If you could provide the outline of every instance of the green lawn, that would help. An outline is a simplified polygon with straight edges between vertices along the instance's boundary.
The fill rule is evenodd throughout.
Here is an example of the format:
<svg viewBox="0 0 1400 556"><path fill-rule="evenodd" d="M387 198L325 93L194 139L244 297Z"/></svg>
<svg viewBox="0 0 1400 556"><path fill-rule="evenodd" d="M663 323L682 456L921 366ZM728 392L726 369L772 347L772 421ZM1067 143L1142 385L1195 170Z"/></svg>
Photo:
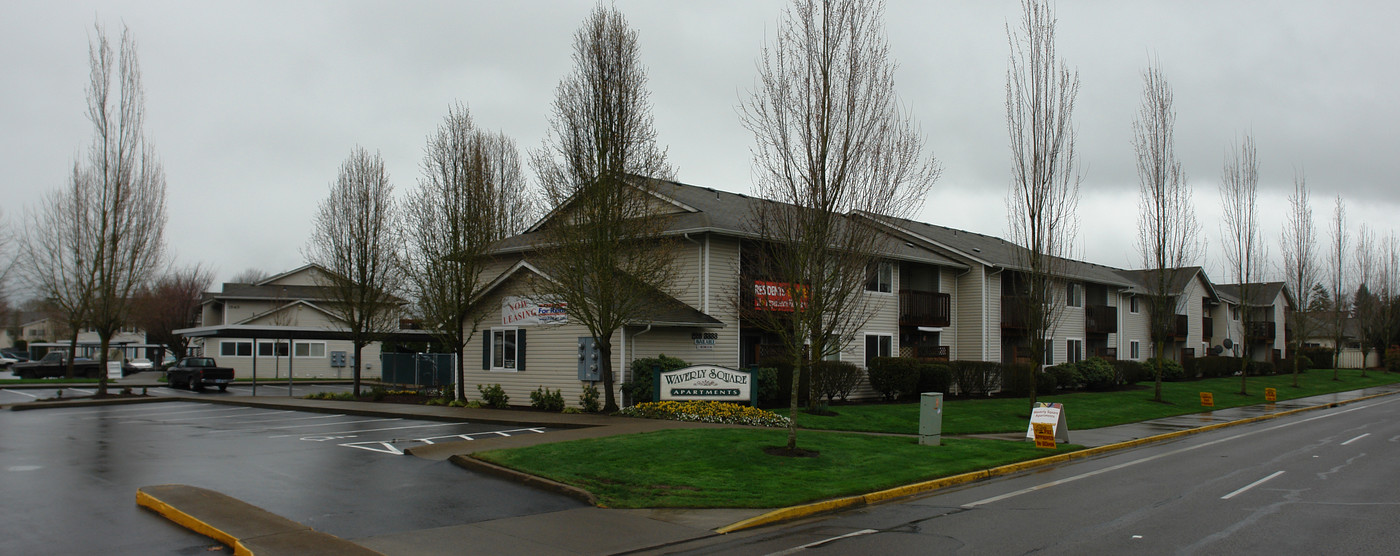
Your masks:
<svg viewBox="0 0 1400 556"><path fill-rule="evenodd" d="M1082 392L1040 396L1037 401L1061 403L1065 405L1067 422L1071 429L1088 429L1205 411L1200 405L1199 392L1213 392L1216 409L1264 403L1264 387L1275 387L1279 400L1284 400L1400 382L1400 375L1373 370L1364 379L1359 370L1340 370L1340 380L1332 381L1332 370L1311 370L1300 377L1300 387L1293 388L1291 375L1249 377L1249 396L1239 396L1240 377L1162 383L1164 403L1152 401L1152 382L1139 383L1138 389L1109 392ZM1004 399L947 400L943 414L943 433L947 435L1025 431L1030 413L1026 398ZM809 429L861 431L917 434L919 407L916 403L833 406L837 416L822 416L798 413L798 426Z"/></svg>
<svg viewBox="0 0 1400 556"><path fill-rule="evenodd" d="M821 452L817 458L797 458L767 455L762 448L786 444L786 429L741 429L681 429L538 445L532 447L476 453L474 457L586 489L596 495L602 505L615 508L672 507L709 508L714 507L747 508L779 507L834 497L861 494L921 481L1079 449L1072 445L1062 445L1055 451L1035 448L1032 443L979 439L944 439L941 447L920 446L913 438L810 431L799 433L798 447Z"/></svg>

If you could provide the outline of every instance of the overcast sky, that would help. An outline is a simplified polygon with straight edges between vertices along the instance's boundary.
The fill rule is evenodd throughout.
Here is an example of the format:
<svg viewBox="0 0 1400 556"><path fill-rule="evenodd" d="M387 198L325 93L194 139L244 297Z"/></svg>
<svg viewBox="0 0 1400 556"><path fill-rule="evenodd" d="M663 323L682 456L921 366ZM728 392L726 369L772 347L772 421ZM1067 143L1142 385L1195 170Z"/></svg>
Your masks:
<svg viewBox="0 0 1400 556"><path fill-rule="evenodd" d="M146 132L164 163L168 184L168 243L179 262L212 265L221 281L249 267L277 273L300 265L316 205L355 144L381 152L400 195L416 185L424 140L456 100L467 104L479 127L506 131L524 151L540 146L555 86L570 67L571 37L594 3L581 1L305 2L0 1L0 183L5 221L17 224L45 191L61 186L72 163L93 135L84 113L87 50L96 20L116 43L124 23L137 39L147 98ZM1395 2L1217 2L1059 2L1059 52L1083 80L1075 116L1084 175L1077 248L1085 260L1120 267L1140 267L1135 245L1137 182L1130 138L1148 59L1159 59L1176 93L1178 153L1194 189L1211 267L1221 264L1218 182L1227 148L1245 132L1256 137L1261 179L1262 234L1277 261L1279 229L1295 171L1306 172L1320 229L1331 216L1333 196L1343 196L1352 224L1366 222L1387 234L1400 207L1400 102L1394 25L1400 10ZM885 18L901 96L926 133L928 150L946 169L919 213L927 222L1005 237L1010 160L1004 114L1007 21L1020 18L1017 1L937 2L892 0ZM784 1L617 1L640 37L642 62L649 68L656 129L682 182L736 192L751 192L751 135L742 128L734 108L754 85L758 49L773 35Z"/></svg>

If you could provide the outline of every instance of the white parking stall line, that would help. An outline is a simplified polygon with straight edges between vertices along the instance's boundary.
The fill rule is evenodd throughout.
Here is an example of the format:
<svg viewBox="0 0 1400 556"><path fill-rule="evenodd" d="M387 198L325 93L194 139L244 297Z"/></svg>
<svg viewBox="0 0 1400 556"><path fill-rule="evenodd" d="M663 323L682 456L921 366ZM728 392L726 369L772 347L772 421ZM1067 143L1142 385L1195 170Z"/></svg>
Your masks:
<svg viewBox="0 0 1400 556"><path fill-rule="evenodd" d="M491 436L508 437L521 433L544 433L544 428L523 428L517 429L437 436L402 440L396 439L388 441L365 441L339 444L339 446L361 449L369 451L394 455L406 455L395 443L410 443L415 442L428 445L435 444L434 440L455 439L472 441L482 436ZM321 441L327 439L323 437L310 437L302 439Z"/></svg>
<svg viewBox="0 0 1400 556"><path fill-rule="evenodd" d="M1232 498L1251 489L1264 483L1285 473L1285 471L1281 470L1276 472L1221 497L1220 500L1227 500Z"/></svg>
<svg viewBox="0 0 1400 556"><path fill-rule="evenodd" d="M330 426L349 425L359 423L391 421L401 421L403 418L384 418L382 419L365 419L332 423L326 423L307 425L292 425L277 427L269 427L257 429L248 429L242 430L245 432L249 430L256 430L261 431L290 429L312 427ZM275 435L270 438L277 438L299 436L296 434ZM239 430L232 429L224 432L239 432ZM327 433L330 434L343 434L341 433Z"/></svg>
<svg viewBox="0 0 1400 556"><path fill-rule="evenodd" d="M26 396L31 398L38 399L39 396L31 394L30 393L18 390L0 389L0 391Z"/></svg>
<svg viewBox="0 0 1400 556"><path fill-rule="evenodd" d="M436 424L414 425L410 425L399 427L389 427L370 429L331 432L322 434L325 436L340 435L351 435L369 432L378 432L392 430L400 430L416 428L423 428L447 426L458 426L464 423L434 423ZM280 438L294 436L298 435L277 435L269 438Z"/></svg>
<svg viewBox="0 0 1400 556"><path fill-rule="evenodd" d="M1361 435L1341 443L1340 446L1345 446L1370 435L1370 433L1365 433Z"/></svg>
<svg viewBox="0 0 1400 556"><path fill-rule="evenodd" d="M228 415L216 415L214 416L180 418L169 420L172 422L180 423L192 421L197 421L215 419L228 419L232 417ZM286 410L274 410L261 413L231 416L235 418L249 416L283 414L293 412ZM131 423L139 421L121 421L124 423Z"/></svg>
<svg viewBox="0 0 1400 556"><path fill-rule="evenodd" d="M89 395L93 395L97 392L94 390L83 389L75 388L66 388L64 389L79 392Z"/></svg>
<svg viewBox="0 0 1400 556"><path fill-rule="evenodd" d="M129 415L121 416L126 419L154 417L157 418L163 418L168 416L195 413L217 413L233 411L248 411L255 408L244 407L224 408L215 409L206 407L198 409L174 411L158 411L141 414ZM88 419L106 419L105 415L96 417L91 417Z"/></svg>
<svg viewBox="0 0 1400 556"><path fill-rule="evenodd" d="M309 420L314 420L345 417L345 414L332 414L330 415L322 415L306 417L299 417L280 419L268 419L252 420L231 422L226 424L233 425L248 425L262 423L276 423Z"/></svg>

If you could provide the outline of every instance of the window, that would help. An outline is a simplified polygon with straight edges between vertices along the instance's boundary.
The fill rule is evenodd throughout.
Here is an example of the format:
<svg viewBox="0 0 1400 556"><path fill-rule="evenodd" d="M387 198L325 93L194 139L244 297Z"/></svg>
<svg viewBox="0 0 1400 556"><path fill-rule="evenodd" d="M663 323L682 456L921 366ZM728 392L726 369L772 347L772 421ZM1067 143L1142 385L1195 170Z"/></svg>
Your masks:
<svg viewBox="0 0 1400 556"><path fill-rule="evenodd" d="M297 357L325 357L325 342L297 342L294 346L294 355Z"/></svg>
<svg viewBox="0 0 1400 556"><path fill-rule="evenodd" d="M1066 305L1070 307L1082 307L1083 295L1082 286L1076 283L1069 283L1066 288Z"/></svg>
<svg viewBox="0 0 1400 556"><path fill-rule="evenodd" d="M1139 299L1135 296L1129 297L1129 312L1135 314L1140 313L1139 306Z"/></svg>
<svg viewBox="0 0 1400 556"><path fill-rule="evenodd" d="M865 336L865 364L868 368L875 357L890 357L893 352L893 335L876 335L872 334Z"/></svg>
<svg viewBox="0 0 1400 556"><path fill-rule="evenodd" d="M1239 306L1231 306L1230 311L1232 320L1240 320L1240 311Z"/></svg>
<svg viewBox="0 0 1400 556"><path fill-rule="evenodd" d="M1067 349L1066 358L1066 363L1076 363L1082 360L1083 341L1078 339L1068 339L1066 345Z"/></svg>
<svg viewBox="0 0 1400 556"><path fill-rule="evenodd" d="M497 371L525 371L525 330L512 328L506 329L493 329L483 336L483 369Z"/></svg>
<svg viewBox="0 0 1400 556"><path fill-rule="evenodd" d="M1130 341L1130 359L1135 360L1139 360L1141 356L1140 355L1140 346L1139 341L1133 340L1135 341Z"/></svg>
<svg viewBox="0 0 1400 556"><path fill-rule="evenodd" d="M252 342L246 342L224 341L220 343L220 355L227 357L247 357L252 355Z"/></svg>
<svg viewBox="0 0 1400 556"><path fill-rule="evenodd" d="M886 262L878 262L870 265L867 269L867 277L866 290L874 292L891 293L893 285L893 264Z"/></svg>
<svg viewBox="0 0 1400 556"><path fill-rule="evenodd" d="M274 342L260 341L258 345L258 357L284 357L288 356L288 344L284 341L275 342L276 347L274 352Z"/></svg>

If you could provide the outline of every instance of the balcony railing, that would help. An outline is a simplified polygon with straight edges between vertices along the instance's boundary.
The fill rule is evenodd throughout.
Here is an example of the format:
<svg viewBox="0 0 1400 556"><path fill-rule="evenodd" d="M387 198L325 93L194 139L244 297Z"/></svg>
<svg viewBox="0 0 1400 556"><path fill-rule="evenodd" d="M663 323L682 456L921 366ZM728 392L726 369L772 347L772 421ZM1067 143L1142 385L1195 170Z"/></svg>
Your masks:
<svg viewBox="0 0 1400 556"><path fill-rule="evenodd" d="M1029 301L1028 298L1021 296L1003 296L1001 306L1001 328L1026 329L1026 306Z"/></svg>
<svg viewBox="0 0 1400 556"><path fill-rule="evenodd" d="M1175 316L1169 336L1176 339L1186 339L1188 335L1188 316L1179 314Z"/></svg>
<svg viewBox="0 0 1400 556"><path fill-rule="evenodd" d="M1247 338L1251 340L1258 340L1273 341L1276 336L1276 322L1264 321L1262 322L1250 322L1246 334Z"/></svg>
<svg viewBox="0 0 1400 556"><path fill-rule="evenodd" d="M1086 321L1085 323L1086 333L1095 334L1100 334L1115 333L1118 331L1117 320L1117 308L1112 306L1090 306L1086 308Z"/></svg>
<svg viewBox="0 0 1400 556"><path fill-rule="evenodd" d="M909 357L927 360L940 360L945 361L949 359L950 353L949 346L937 345L920 345L916 346L901 346L900 355L903 357Z"/></svg>
<svg viewBox="0 0 1400 556"><path fill-rule="evenodd" d="M900 290L899 295L899 324L905 326L946 327L950 325L951 305L951 296L945 293L929 292L909 290Z"/></svg>

